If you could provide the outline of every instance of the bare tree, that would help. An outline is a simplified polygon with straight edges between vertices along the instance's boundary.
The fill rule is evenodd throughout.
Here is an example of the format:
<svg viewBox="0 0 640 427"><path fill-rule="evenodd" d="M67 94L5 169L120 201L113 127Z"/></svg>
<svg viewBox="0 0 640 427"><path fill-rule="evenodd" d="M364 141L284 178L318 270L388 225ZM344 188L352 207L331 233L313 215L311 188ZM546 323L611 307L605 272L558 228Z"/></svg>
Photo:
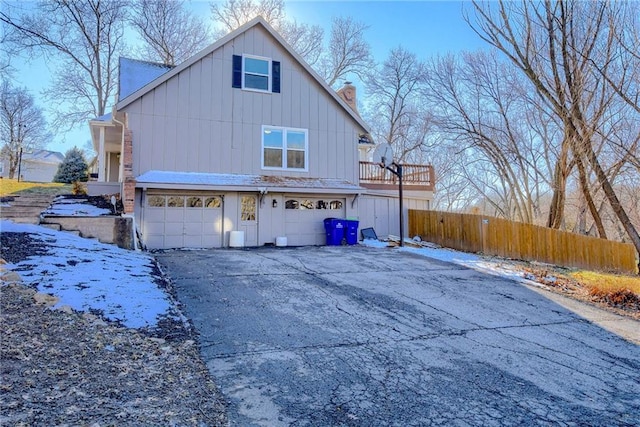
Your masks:
<svg viewBox="0 0 640 427"><path fill-rule="evenodd" d="M473 153L468 150L460 150L452 144L448 144L443 140L439 140L437 146L427 151L428 159L427 163L432 165L437 173L437 190L434 194L434 198L432 204L432 208L436 210L464 212L470 210L473 206L480 199L481 193L475 188L469 184L466 168L472 161Z"/></svg>
<svg viewBox="0 0 640 427"><path fill-rule="evenodd" d="M33 97L29 94L26 88L14 88L5 80L0 85L0 137L2 142L1 157L9 161L9 178L14 178L17 171L21 153L25 152L44 146L50 136L46 130L47 126L41 110L35 105Z"/></svg>
<svg viewBox="0 0 640 427"><path fill-rule="evenodd" d="M312 26L305 24L299 24L294 21L283 21L279 30L283 37L305 60L310 66L314 67L318 62L323 51L323 44L324 32L322 28L318 26Z"/></svg>
<svg viewBox="0 0 640 427"><path fill-rule="evenodd" d="M553 153L548 148L557 137L557 131L536 108L531 105L524 81L492 53L463 53L459 58L451 56L435 59L429 63L428 76L422 98L434 115L437 131L441 136L444 146L450 146L470 159L463 169L469 187L474 188L500 216L529 223L536 222L541 213L541 200L549 190L549 169L554 164Z"/></svg>
<svg viewBox="0 0 640 427"><path fill-rule="evenodd" d="M364 34L368 27L363 23L355 21L350 17L345 18L333 18L331 33L329 44L329 48L321 62L321 73L330 87L350 73L352 73L363 79L365 72L372 66L372 60L369 44L365 41Z"/></svg>
<svg viewBox="0 0 640 427"><path fill-rule="evenodd" d="M351 17L333 19L329 44L326 50L323 44L324 33L321 27L297 23L286 18L284 0L226 0L223 4L214 3L211 8L214 21L219 23L222 28L221 35L239 27L257 16L261 16L282 35L285 40L326 80L329 86L333 86L350 73L362 78L372 65L370 47L364 37L365 32L368 27L363 23L355 21Z"/></svg>
<svg viewBox="0 0 640 427"><path fill-rule="evenodd" d="M284 0L227 0L221 4L216 2L211 5L211 10L214 21L220 23L224 33L230 32L259 16L263 17L272 26L277 29L281 27L285 20Z"/></svg>
<svg viewBox="0 0 640 427"><path fill-rule="evenodd" d="M394 149L395 157L401 161L406 161L411 158L412 153L424 146L427 142L427 137L432 123L430 114L423 108L423 104L420 99L423 86L427 77L425 65L417 59L416 55L399 47L392 50L386 60L366 78L366 87L369 95L367 117L372 126L375 140L388 142Z"/></svg>
<svg viewBox="0 0 640 427"><path fill-rule="evenodd" d="M145 43L141 51L143 59L153 61L159 61L166 65L173 66L183 61L196 53L204 47L208 39L209 31L203 21L186 10L182 0L134 0L130 22Z"/></svg>
<svg viewBox="0 0 640 427"><path fill-rule="evenodd" d="M634 246L640 253L640 235L632 223L601 163L594 148L594 136L599 125L604 120L611 97L600 82L602 73L608 75L608 68L596 73L591 63L614 64L612 56L614 52L612 32L608 31L608 20L609 6L604 2L554 2L546 0L540 3L521 2L474 3L477 21L474 27L480 36L507 56L511 61L532 83L541 97L545 98L564 125L566 137L579 167L584 192L584 174L588 174L587 165L595 175L611 207ZM595 220L598 214L596 209L591 211ZM617 8L624 6L616 3Z"/></svg>
<svg viewBox="0 0 640 427"><path fill-rule="evenodd" d="M51 59L56 68L52 86L45 94L57 107L63 101L67 110L56 110L56 124L70 128L86 119L104 115L116 89L117 83L117 64L118 54L121 47L127 8L127 0L85 0L81 1L47 0L38 2L33 13L13 9L0 10L0 20L7 29L7 42L16 47L24 50L33 56L42 56Z"/></svg>
<svg viewBox="0 0 640 427"><path fill-rule="evenodd" d="M324 32L321 27L302 24L286 19L284 0L226 0L223 4L213 3L211 9L214 21L220 24L222 28L216 36L221 36L233 30L259 16L263 18L282 35L285 40L312 66L316 65L323 52L323 42Z"/></svg>

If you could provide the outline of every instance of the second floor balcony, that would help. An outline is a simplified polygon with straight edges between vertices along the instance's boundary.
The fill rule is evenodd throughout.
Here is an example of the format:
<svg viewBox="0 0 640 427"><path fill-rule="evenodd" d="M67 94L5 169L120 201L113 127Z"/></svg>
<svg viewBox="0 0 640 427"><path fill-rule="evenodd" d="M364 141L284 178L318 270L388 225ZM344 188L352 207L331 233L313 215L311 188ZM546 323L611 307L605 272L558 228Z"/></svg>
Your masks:
<svg viewBox="0 0 640 427"><path fill-rule="evenodd" d="M388 190L397 188L398 184L398 177L390 171L382 167L377 163L364 161L360 161L359 166L360 186L371 189ZM403 164L403 187L408 190L423 191L434 191L435 177L433 166L429 165L407 164Z"/></svg>

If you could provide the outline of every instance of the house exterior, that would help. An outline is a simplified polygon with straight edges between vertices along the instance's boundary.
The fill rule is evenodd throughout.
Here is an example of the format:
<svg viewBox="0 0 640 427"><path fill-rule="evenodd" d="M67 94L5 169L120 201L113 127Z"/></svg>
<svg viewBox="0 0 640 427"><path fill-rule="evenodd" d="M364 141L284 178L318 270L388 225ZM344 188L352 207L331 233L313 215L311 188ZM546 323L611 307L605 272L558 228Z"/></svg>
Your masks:
<svg viewBox="0 0 640 427"><path fill-rule="evenodd" d="M58 152L40 149L23 151L20 166L20 180L31 182L43 182L45 183L52 182L57 172L59 165L64 161L64 155ZM0 177L9 178L9 161L6 159L0 159ZM17 168L15 174L15 178L19 177Z"/></svg>
<svg viewBox="0 0 640 427"><path fill-rule="evenodd" d="M287 245L319 245L325 243L324 218L361 218L361 227L378 226L383 233L398 232L397 193L389 188L367 188L361 184L361 158L369 153L368 127L344 95L333 91L287 44L262 18L256 18L176 67L171 69L141 70L132 86L126 80L121 66L119 99L112 114L89 122L98 155L98 182L89 187L91 192L121 192L126 212L133 214L143 242L149 248L202 247L228 247L231 232L242 232L244 246L257 246L274 243L278 237L287 237ZM420 192L420 207L427 207L432 193ZM136 73L136 63L124 61L130 72Z"/></svg>

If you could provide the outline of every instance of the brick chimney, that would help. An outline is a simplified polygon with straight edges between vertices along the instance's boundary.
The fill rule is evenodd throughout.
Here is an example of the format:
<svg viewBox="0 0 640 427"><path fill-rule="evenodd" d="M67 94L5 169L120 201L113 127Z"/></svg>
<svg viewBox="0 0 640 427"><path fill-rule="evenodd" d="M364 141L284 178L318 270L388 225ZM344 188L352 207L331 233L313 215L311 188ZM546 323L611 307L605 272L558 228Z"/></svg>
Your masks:
<svg viewBox="0 0 640 427"><path fill-rule="evenodd" d="M352 82L346 81L343 87L336 92L340 98L348 104L355 113L359 115L357 108L356 97L356 87L352 85Z"/></svg>

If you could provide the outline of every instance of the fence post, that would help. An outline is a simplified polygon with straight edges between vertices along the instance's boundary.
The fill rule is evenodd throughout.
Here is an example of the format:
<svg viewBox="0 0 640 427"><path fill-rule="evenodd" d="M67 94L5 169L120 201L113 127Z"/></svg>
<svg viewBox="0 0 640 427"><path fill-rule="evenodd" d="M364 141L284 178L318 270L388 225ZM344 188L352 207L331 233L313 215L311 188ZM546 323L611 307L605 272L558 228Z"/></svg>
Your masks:
<svg viewBox="0 0 640 427"><path fill-rule="evenodd" d="M488 241L489 219L479 216L480 224L480 230L482 245L482 253L485 254L487 253Z"/></svg>

